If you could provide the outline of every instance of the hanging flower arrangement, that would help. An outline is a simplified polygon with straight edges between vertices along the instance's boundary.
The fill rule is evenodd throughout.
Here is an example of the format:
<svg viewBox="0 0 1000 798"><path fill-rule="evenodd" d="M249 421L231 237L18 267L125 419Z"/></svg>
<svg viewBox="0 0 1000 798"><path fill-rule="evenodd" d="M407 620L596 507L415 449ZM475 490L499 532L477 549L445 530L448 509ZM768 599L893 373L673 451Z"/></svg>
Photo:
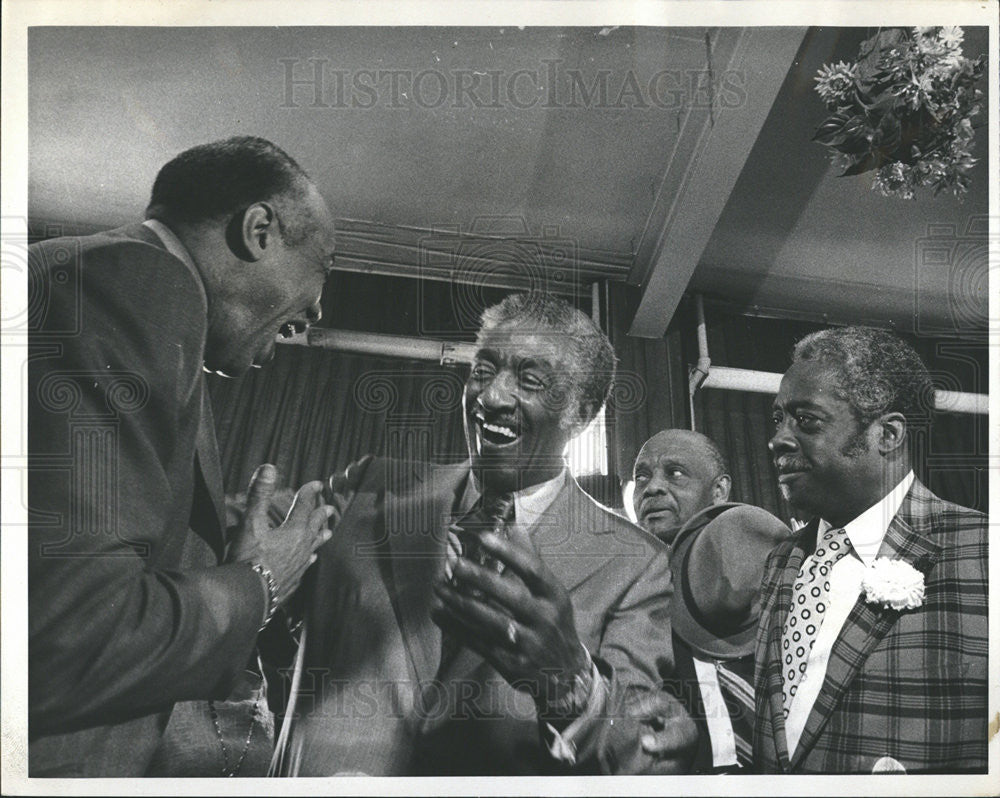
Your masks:
<svg viewBox="0 0 1000 798"><path fill-rule="evenodd" d="M884 195L912 199L918 186L933 187L935 195L947 190L959 197L968 190L970 169L977 160L970 155L975 132L971 120L979 111L983 93L975 86L985 71L986 56L972 60L962 55L963 29L957 26L884 30L862 43L858 63L825 64L817 73L815 89L831 113L812 138L831 149L833 163L846 177L874 170L873 189Z"/></svg>

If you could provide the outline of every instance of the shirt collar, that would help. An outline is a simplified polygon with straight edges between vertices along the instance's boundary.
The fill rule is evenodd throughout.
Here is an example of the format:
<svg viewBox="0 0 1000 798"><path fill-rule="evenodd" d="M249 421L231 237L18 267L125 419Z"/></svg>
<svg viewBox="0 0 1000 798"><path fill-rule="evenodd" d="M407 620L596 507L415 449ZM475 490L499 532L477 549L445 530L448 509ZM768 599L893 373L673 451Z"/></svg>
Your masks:
<svg viewBox="0 0 1000 798"><path fill-rule="evenodd" d="M901 505L915 478L912 469L895 487L878 502L843 527L850 541L853 552L868 566L874 562L888 527ZM822 518L819 523L817 535L821 535L833 525Z"/></svg>
<svg viewBox="0 0 1000 798"><path fill-rule="evenodd" d="M550 506L562 488L566 478L566 469L564 468L557 476L552 479L514 493L515 512L514 519L515 524L526 530L533 528L537 520Z"/></svg>
<svg viewBox="0 0 1000 798"><path fill-rule="evenodd" d="M554 478L539 484L533 485L513 493L514 503L514 523L524 530L531 530L540 516L549 508L564 485L567 473L565 466ZM474 477L467 482L466 496L462 502L462 506L471 507L481 493Z"/></svg>
<svg viewBox="0 0 1000 798"><path fill-rule="evenodd" d="M174 232L161 221L154 219L147 219L142 223L157 235L169 252L188 266L196 276L200 274L188 250Z"/></svg>

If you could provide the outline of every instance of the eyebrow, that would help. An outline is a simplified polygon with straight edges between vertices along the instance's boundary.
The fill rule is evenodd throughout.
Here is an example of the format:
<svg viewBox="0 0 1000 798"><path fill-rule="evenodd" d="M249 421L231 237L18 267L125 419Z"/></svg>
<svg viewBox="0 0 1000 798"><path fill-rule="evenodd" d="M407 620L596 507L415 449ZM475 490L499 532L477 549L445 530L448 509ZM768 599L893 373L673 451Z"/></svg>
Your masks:
<svg viewBox="0 0 1000 798"><path fill-rule="evenodd" d="M805 409L814 410L827 415L829 411L821 405L807 399L801 399L799 400L792 400L788 402L783 406L778 403L776 399L772 406L772 411L780 409L786 409L790 411Z"/></svg>

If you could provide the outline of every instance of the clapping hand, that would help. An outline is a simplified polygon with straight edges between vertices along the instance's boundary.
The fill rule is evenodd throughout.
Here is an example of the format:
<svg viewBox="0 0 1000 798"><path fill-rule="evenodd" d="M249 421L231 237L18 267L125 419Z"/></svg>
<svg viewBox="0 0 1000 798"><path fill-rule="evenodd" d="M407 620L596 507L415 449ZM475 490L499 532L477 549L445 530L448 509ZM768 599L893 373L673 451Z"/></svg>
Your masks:
<svg viewBox="0 0 1000 798"><path fill-rule="evenodd" d="M329 519L336 510L322 500L323 483L319 481L308 482L298 490L283 523L272 530L268 517L268 511L277 481L277 470L273 465L265 464L258 467L251 479L243 520L238 528L227 553L226 562L258 563L270 571L277 586L279 603L286 603L298 586L306 570L316 559L315 551L332 536L332 532L328 527Z"/></svg>
<svg viewBox="0 0 1000 798"><path fill-rule="evenodd" d="M513 686L531 692L543 711L548 704L561 701L573 683L574 676L587 669L588 659L577 635L572 605L567 591L541 559L527 534L512 525L509 540L488 531L477 538L486 554L506 566L502 574L457 555L458 543L450 540L446 571L435 584L431 613L436 622L482 656Z"/></svg>

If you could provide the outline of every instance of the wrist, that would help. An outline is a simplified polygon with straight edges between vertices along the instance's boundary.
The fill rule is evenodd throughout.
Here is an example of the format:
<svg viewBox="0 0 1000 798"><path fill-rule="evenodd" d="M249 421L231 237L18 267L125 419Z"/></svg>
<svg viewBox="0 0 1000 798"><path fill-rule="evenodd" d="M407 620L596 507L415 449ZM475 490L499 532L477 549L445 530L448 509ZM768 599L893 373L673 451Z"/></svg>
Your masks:
<svg viewBox="0 0 1000 798"><path fill-rule="evenodd" d="M279 588L271 570L259 563L254 563L250 566L254 572L258 574L265 592L265 608L261 625L258 631L259 634L267 627L280 605L279 598Z"/></svg>
<svg viewBox="0 0 1000 798"><path fill-rule="evenodd" d="M587 707L594 685L594 665L589 651L580 643L581 663L575 670L562 672L552 680L549 690L542 703L541 714L546 717L569 718L579 716Z"/></svg>

